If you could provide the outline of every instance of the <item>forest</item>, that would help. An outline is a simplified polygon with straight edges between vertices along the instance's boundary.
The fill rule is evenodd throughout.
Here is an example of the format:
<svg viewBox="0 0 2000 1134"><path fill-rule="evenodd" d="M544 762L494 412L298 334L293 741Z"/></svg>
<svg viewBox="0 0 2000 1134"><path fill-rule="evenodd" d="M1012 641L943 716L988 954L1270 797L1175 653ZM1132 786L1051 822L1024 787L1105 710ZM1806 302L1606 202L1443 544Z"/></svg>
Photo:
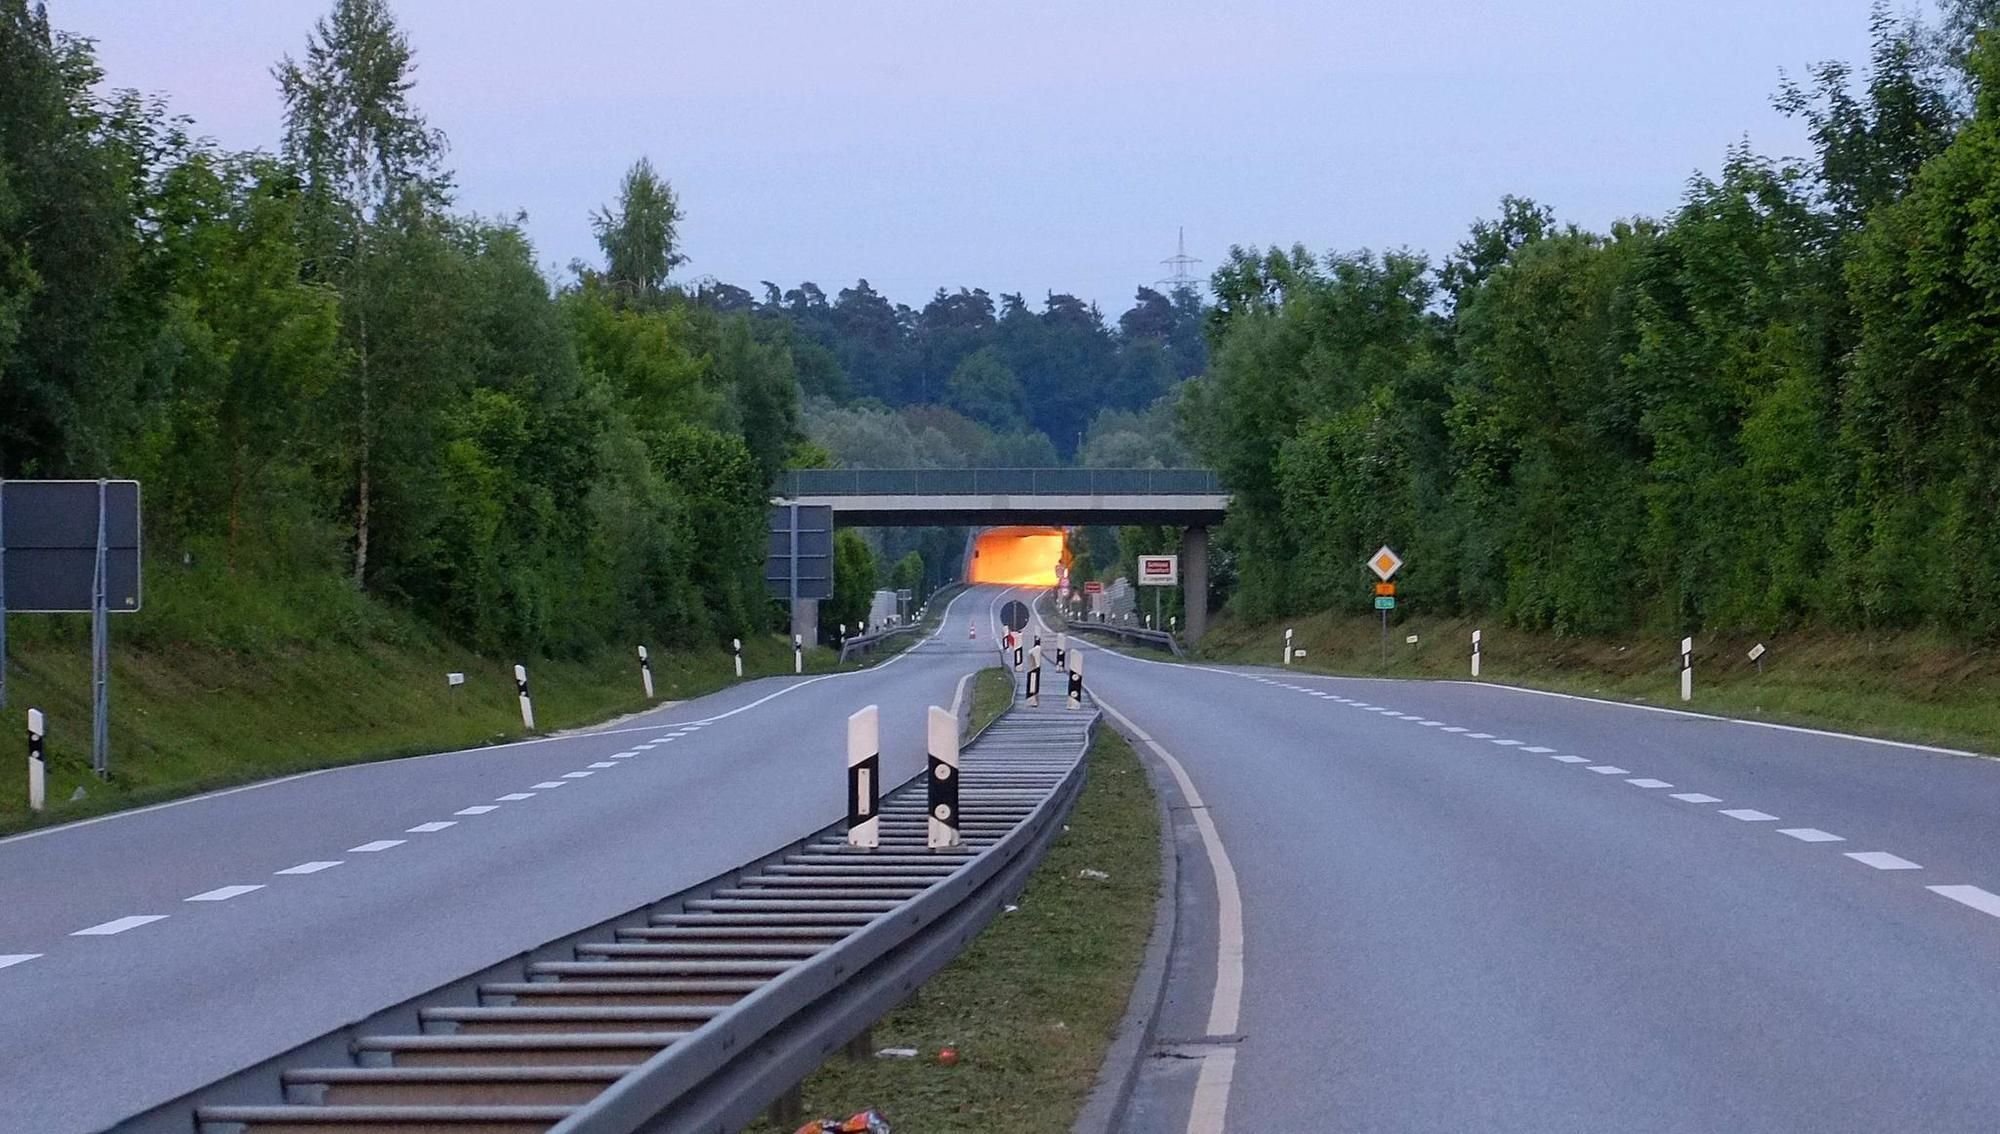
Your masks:
<svg viewBox="0 0 2000 1134"><path fill-rule="evenodd" d="M1851 629L1926 627L1985 642L2000 637L2000 207L2000 42L1986 34L2000 5L1951 2L1934 23L1875 9L1870 57L1859 68L1828 61L1780 85L1775 105L1807 126L1813 153L1794 160L1731 146L1717 175L1693 175L1676 212L1589 232L1534 201L1509 197L1441 261L1407 250L1316 254L1304 248L1237 248L1213 277L1212 366L1179 403L1187 433L1235 493L1224 564L1237 610L1250 617L1370 604L1364 556L1385 541L1403 552L1402 602L1426 613L1493 615L1510 624L1574 635L1631 629L1769 632L1806 625Z"/></svg>
<svg viewBox="0 0 2000 1134"><path fill-rule="evenodd" d="M920 310L892 302L861 280L829 296L813 282L752 292L712 279L680 279L683 211L669 180L641 156L592 221L603 259L548 279L516 218L475 216L456 208L448 141L422 113L411 45L385 0L337 0L272 72L285 108L279 152L227 152L161 99L119 89L99 69L90 43L52 27L43 5L0 0L0 477L137 477L146 487L149 607L137 640L286 624L294 637L365 636L393 609L480 651L577 655L633 640L708 646L773 624L760 580L767 489L779 468L853 462L1044 465L1092 454L1159 463L1144 422L1168 422L1167 401L1206 364L1200 299L1143 289L1115 327L1074 295L1023 296L941 288ZM899 533L845 549L847 605L879 583L943 578L963 533ZM932 567L908 559L921 542Z"/></svg>

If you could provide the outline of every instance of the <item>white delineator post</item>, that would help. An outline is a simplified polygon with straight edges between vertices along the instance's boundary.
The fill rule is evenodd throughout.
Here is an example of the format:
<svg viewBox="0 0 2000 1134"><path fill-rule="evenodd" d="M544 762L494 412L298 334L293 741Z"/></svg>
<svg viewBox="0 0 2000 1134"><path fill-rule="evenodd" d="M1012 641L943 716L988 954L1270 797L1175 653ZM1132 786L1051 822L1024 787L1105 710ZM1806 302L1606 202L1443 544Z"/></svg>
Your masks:
<svg viewBox="0 0 2000 1134"><path fill-rule="evenodd" d="M794 639L795 667L795 674L803 674L803 657L802 636L795 634Z"/></svg>
<svg viewBox="0 0 2000 1134"><path fill-rule="evenodd" d="M928 751L929 757L927 846L934 850L955 848L960 845L959 812L959 770L960 764L958 718L952 710L932 705L927 715Z"/></svg>
<svg viewBox="0 0 2000 1134"><path fill-rule="evenodd" d="M1481 670L1481 652L1482 630L1475 629L1472 633L1471 676L1478 677Z"/></svg>
<svg viewBox="0 0 2000 1134"><path fill-rule="evenodd" d="M732 638L732 651L736 678L741 679L743 675L742 650L741 640L737 638Z"/></svg>
<svg viewBox="0 0 2000 1134"><path fill-rule="evenodd" d="M1292 650L1293 628L1286 628L1284 636L1283 665L1289 666L1292 662L1293 648Z"/></svg>
<svg viewBox="0 0 2000 1134"><path fill-rule="evenodd" d="M45 719L42 710L31 708L27 711L28 754L28 800L31 811L38 813L44 810L46 785L45 732Z"/></svg>
<svg viewBox="0 0 2000 1134"><path fill-rule="evenodd" d="M654 698L654 683L650 663L648 648L642 645L637 648L645 696L649 699Z"/></svg>
<svg viewBox="0 0 2000 1134"><path fill-rule="evenodd" d="M1067 699L1067 708L1073 710L1081 708L1083 688L1083 655L1081 651L1071 651L1069 661Z"/></svg>
<svg viewBox="0 0 2000 1134"><path fill-rule="evenodd" d="M869 705L852 714L847 721L848 843L853 848L874 849L879 845L879 713L877 705Z"/></svg>
<svg viewBox="0 0 2000 1134"><path fill-rule="evenodd" d="M1692 664L1691 660L1692 642L1692 637L1684 637L1681 643L1681 685L1680 696L1684 702L1691 701L1692 693Z"/></svg>
<svg viewBox="0 0 2000 1134"><path fill-rule="evenodd" d="M524 665L516 664L513 668L523 725L526 730L533 730L535 726L527 672Z"/></svg>
<svg viewBox="0 0 2000 1134"><path fill-rule="evenodd" d="M1028 707L1038 708L1041 680L1042 649L1038 642L1030 651L1026 685L1026 703Z"/></svg>
<svg viewBox="0 0 2000 1134"><path fill-rule="evenodd" d="M1066 657L1067 653L1066 642L1066 634L1058 632L1056 644L1055 664L1058 669L1066 669Z"/></svg>

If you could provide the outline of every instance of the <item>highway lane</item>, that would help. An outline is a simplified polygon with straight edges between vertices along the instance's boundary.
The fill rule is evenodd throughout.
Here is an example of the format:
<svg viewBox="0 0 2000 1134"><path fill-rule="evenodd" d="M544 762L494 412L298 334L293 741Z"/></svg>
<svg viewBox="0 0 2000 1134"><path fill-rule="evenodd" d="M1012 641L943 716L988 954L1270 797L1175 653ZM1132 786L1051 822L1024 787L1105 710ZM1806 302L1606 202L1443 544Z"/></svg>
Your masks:
<svg viewBox="0 0 2000 1134"><path fill-rule="evenodd" d="M1089 686L1183 765L1230 860L1243 908L1243 987L1236 1035L1207 1035L1217 972L1216 885L1196 839L1186 841L1181 944L1162 1030L1175 1055L1148 1063L1130 1130L1220 1130L1196 1096L1197 1072L1228 1051L1227 1130L1454 1131L1989 1131L2000 1128L2000 978L2000 839L2000 762L1471 684L1316 678L1285 671L1161 665L1086 648Z"/></svg>
<svg viewBox="0 0 2000 1134"><path fill-rule="evenodd" d="M967 643L964 623L989 620L1001 591L977 588L954 599L938 634L903 654L859 673L764 680L569 737L336 769L0 841L0 959L40 954L0 969L0 1130L54 1134L97 1129L454 978L698 882L839 819L845 808L844 720L863 704L881 704L884 778L895 782L924 770L924 707L950 703L960 676L993 660L990 629Z"/></svg>

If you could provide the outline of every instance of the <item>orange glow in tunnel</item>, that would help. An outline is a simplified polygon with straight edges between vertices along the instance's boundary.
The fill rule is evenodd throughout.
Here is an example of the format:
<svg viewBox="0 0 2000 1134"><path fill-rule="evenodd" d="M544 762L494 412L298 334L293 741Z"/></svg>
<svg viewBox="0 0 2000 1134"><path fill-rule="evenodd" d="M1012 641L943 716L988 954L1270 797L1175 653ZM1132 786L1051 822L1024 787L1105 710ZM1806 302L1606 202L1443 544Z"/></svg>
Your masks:
<svg viewBox="0 0 2000 1134"><path fill-rule="evenodd" d="M975 539L973 556L968 569L969 582L1020 585L1051 586L1057 585L1057 564L1069 562L1064 529L1045 527L1002 527L981 531Z"/></svg>

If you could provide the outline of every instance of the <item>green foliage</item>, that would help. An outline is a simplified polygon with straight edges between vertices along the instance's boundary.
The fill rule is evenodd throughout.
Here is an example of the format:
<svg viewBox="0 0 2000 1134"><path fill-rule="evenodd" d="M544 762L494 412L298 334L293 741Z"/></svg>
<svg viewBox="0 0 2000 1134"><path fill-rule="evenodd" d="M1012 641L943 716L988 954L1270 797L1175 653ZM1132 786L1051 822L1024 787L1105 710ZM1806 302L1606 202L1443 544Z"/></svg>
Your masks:
<svg viewBox="0 0 2000 1134"><path fill-rule="evenodd" d="M847 625L851 634L866 623L877 584L877 567L874 552L861 534L851 529L841 529L835 532L833 596L820 607L820 622L823 636L837 635L839 625Z"/></svg>
<svg viewBox="0 0 2000 1134"><path fill-rule="evenodd" d="M1517 626L1575 636L1628 629L1763 633L1795 626L1936 627L1989 642L2000 636L2000 253L2000 46L1990 42L1962 57L1971 103L1962 100L1932 31L1877 10L1866 70L1824 63L1780 93L1780 108L1807 121L1817 152L1807 164L1769 161L1737 146L1716 178L1696 176L1671 218L1620 223L1603 236L1557 225L1549 209L1511 196L1435 271L1406 254L1316 256L1302 249L1236 250L1215 275L1212 372L1180 398L1181 421L1236 498L1216 556L1219 574L1238 570L1237 608L1256 619L1323 605L1359 613L1369 602L1362 557L1382 541L1403 551L1402 602L1438 616L1483 612ZM1945 35L1964 36L1990 18L1983 5L1959 4Z"/></svg>
<svg viewBox="0 0 2000 1134"><path fill-rule="evenodd" d="M649 159L642 157L625 173L617 205L592 212L592 227L606 260L605 280L629 294L649 298L660 293L671 270L686 260L678 250L678 227L684 216L671 186L657 174Z"/></svg>

